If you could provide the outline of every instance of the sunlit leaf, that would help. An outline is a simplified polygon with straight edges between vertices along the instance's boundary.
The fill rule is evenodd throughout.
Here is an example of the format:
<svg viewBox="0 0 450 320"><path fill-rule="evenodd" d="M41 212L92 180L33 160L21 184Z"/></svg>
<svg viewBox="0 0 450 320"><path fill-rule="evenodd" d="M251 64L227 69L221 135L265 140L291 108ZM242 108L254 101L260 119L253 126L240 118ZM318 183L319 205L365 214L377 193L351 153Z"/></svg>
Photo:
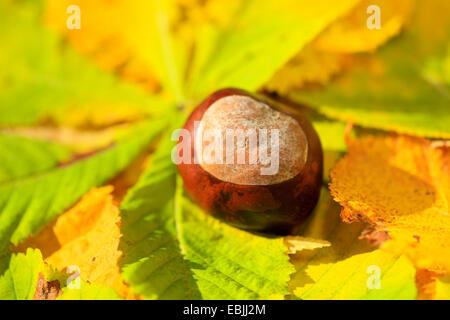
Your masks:
<svg viewBox="0 0 450 320"><path fill-rule="evenodd" d="M238 87L253 91L257 89L270 79L274 72L280 68L299 51L332 21L354 6L358 2L353 0L336 2L332 6L326 1L279 1L243 1L241 6L235 9L233 15L234 19L226 26L200 25L194 47L201 52L194 57L193 63L188 80L188 91L192 97L202 98L209 92L224 87Z"/></svg>
<svg viewBox="0 0 450 320"><path fill-rule="evenodd" d="M41 253L37 250L29 249L26 254L20 253L11 258L8 269L0 277L0 298L3 300L19 300L32 299L35 293L39 273L43 271L45 267L43 262Z"/></svg>
<svg viewBox="0 0 450 320"><path fill-rule="evenodd" d="M68 148L58 144L29 139L18 136L8 135L0 135L0 152L1 156L0 171L0 183L2 183L40 173L53 168L60 163L68 160L72 156L72 152Z"/></svg>
<svg viewBox="0 0 450 320"><path fill-rule="evenodd" d="M110 186L90 190L76 205L60 216L36 235L29 238L13 250L22 251L30 247L40 249L46 262L59 270L64 270L68 267L75 265L79 268L81 279L90 283L114 288L118 293L125 297L129 294L127 286L123 284L117 263L121 254L118 249L120 237L120 223L118 206L114 202L111 194L114 189Z"/></svg>
<svg viewBox="0 0 450 320"><path fill-rule="evenodd" d="M409 21L411 12L415 4L416 0L399 0L395 1L385 0L362 0L347 15L337 20L315 40L314 45L319 51L345 53L350 53L375 50L380 45L384 43L390 38L398 34L403 26ZM375 17L378 9L380 14L380 28L369 28L370 24L376 25L370 17Z"/></svg>
<svg viewBox="0 0 450 320"><path fill-rule="evenodd" d="M278 92L282 94L289 94L291 90L301 88L308 85L324 85L337 74L343 72L350 67L353 61L353 54L357 52L373 51L388 40L399 33L401 29L409 19L415 0L407 0L392 1L386 0L362 0L343 16L332 22L319 36L306 46L302 50L280 69L275 73L265 87L269 90ZM373 8L379 9L381 26L379 29L369 29L368 23L375 14Z"/></svg>
<svg viewBox="0 0 450 320"><path fill-rule="evenodd" d="M332 246L310 251L301 251L290 258L296 269L296 273L291 280L290 287L296 297L303 299L414 299L416 295L415 280L415 269L406 257L392 254L370 246L367 241L358 239L364 227L360 224L344 224L339 217L340 208L331 198L328 192L324 189L318 206L300 234L309 237L323 239L330 242ZM380 288L376 290L374 277L380 276Z"/></svg>
<svg viewBox="0 0 450 320"><path fill-rule="evenodd" d="M40 1L12 2L3 0L0 4L0 42L5 44L0 53L0 125L30 125L39 122L52 122L80 126L103 126L141 118L148 113L160 114L162 110L168 111L168 105L162 99L146 95L143 91L122 83L116 76L102 72L85 58L80 56L71 48L65 45L59 35L42 27Z"/></svg>
<svg viewBox="0 0 450 320"><path fill-rule="evenodd" d="M287 295L287 284L294 270L289 261L287 254L288 250L282 237L270 238L251 234L226 225L207 215L189 199L179 194L180 208L178 225L182 248L186 258L190 263L197 284L203 299L250 299L269 298L275 295Z"/></svg>
<svg viewBox="0 0 450 320"><path fill-rule="evenodd" d="M412 23L402 36L392 41L389 45L384 47L373 57L362 55L355 61L355 65L343 76L338 78L325 88L305 90L289 94L293 99L313 106L322 113L330 117L353 122L364 126L396 131L415 135L435 137L450 137L449 90L448 84L436 82L429 74L427 67L430 57L437 59L444 57L446 53L448 42L450 38L449 15L450 10L448 1L435 0L431 1L418 1ZM439 28L435 28L435 21L441 21Z"/></svg>
<svg viewBox="0 0 450 320"><path fill-rule="evenodd" d="M363 221L369 224L374 231L387 232L392 240L386 242L382 247L393 251L406 254L418 268L437 270L450 270L449 240L450 228L449 204L450 200L450 149L445 147L435 147L429 140L400 136L370 136L350 142L349 152L336 166L332 171L330 188L334 198L344 207L342 218L346 221Z"/></svg>
<svg viewBox="0 0 450 320"><path fill-rule="evenodd" d="M92 187L100 185L104 183L127 166L161 129L161 125L153 122L151 126L147 125L141 126L135 129L115 145L108 149L100 151L92 156L66 165L45 173L28 178L10 182L0 186L0 206L2 214L0 216L0 254L3 267L7 260L4 256L7 252L11 242L14 246L29 236L39 231L47 223L67 209Z"/></svg>
<svg viewBox="0 0 450 320"><path fill-rule="evenodd" d="M105 69L116 71L121 75L134 81L143 84L149 91L155 91L162 85L171 99L179 103L185 101L185 96L183 84L189 51L189 43L179 34L176 24L182 13L175 0L127 1L100 1L78 0L74 1L48 0L46 4L46 22L53 28L61 32L65 33L78 50L91 56ZM80 30L71 30L66 28L67 13L66 8L70 5L77 5L80 9L83 16L83 24Z"/></svg>
<svg viewBox="0 0 450 320"><path fill-rule="evenodd" d="M63 288L63 294L56 300L120 300L120 298L113 289L106 287L99 286L88 283L84 281L81 281L80 289L72 289L68 287Z"/></svg>
<svg viewBox="0 0 450 320"><path fill-rule="evenodd" d="M137 294L141 294L148 298L171 299L198 299L200 295L187 265L182 256L175 228L175 208L174 199L176 183L175 168L171 160L170 155L172 144L167 136L163 145L159 145L157 153L153 155L151 164L139 181L129 192L120 206L123 238L120 244L120 249L123 253L120 263L123 278Z"/></svg>

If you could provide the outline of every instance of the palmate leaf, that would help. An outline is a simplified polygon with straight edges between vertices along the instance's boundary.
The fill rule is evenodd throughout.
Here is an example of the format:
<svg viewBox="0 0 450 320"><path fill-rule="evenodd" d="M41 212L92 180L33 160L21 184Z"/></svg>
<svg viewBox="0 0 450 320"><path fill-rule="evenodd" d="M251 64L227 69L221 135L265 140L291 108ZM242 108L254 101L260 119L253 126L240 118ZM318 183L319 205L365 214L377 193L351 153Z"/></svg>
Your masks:
<svg viewBox="0 0 450 320"><path fill-rule="evenodd" d="M157 115L168 110L169 106L164 99L149 95L135 87L123 83L114 75L103 72L85 58L79 55L63 41L59 35L45 28L42 24L42 1L28 1L14 2L2 0L0 4L0 42L5 44L0 53L0 125L32 125L39 121L51 119L59 124L76 125L85 125L94 124L105 125L134 118L141 113L149 113Z"/></svg>
<svg viewBox="0 0 450 320"><path fill-rule="evenodd" d="M98 152L92 156L58 168L49 172L23 179L15 180L0 186L0 253L3 268L7 262L5 256L11 243L16 245L27 237L37 232L47 223L67 209L92 187L100 185L104 183L127 166L162 128L163 122L142 125L134 129L130 133L108 149Z"/></svg>
<svg viewBox="0 0 450 320"><path fill-rule="evenodd" d="M167 137L158 148L150 168L145 172L136 186L131 189L121 206L123 239L121 243L123 257L120 263L124 280L132 287L137 294L142 294L147 298L170 299L235 299L266 298L272 295L283 295L287 293L287 283L293 270L287 255L287 250L281 238L270 239L240 231L217 221L208 216L186 198L180 185L176 181L176 169L169 156L173 145Z"/></svg>
<svg viewBox="0 0 450 320"><path fill-rule="evenodd" d="M35 174L44 172L54 167L60 163L69 160L73 153L66 147L59 144L24 138L19 136L5 135L0 135L0 152L1 156L0 169L0 183L4 183L13 180Z"/></svg>
<svg viewBox="0 0 450 320"><path fill-rule="evenodd" d="M328 86L321 89L307 90L291 93L292 99L312 106L327 116L345 121L349 121L369 127L388 130L393 130L414 135L450 138L450 115L448 111L450 100L449 96L450 88L444 77L433 77L433 73L429 69L432 62L445 57L447 46L450 40L449 14L450 10L448 1L434 0L432 1L418 1L414 16L411 24L404 34L383 48L373 57L362 56L356 61L355 65L346 75L337 78ZM435 21L442 21L436 31Z"/></svg>

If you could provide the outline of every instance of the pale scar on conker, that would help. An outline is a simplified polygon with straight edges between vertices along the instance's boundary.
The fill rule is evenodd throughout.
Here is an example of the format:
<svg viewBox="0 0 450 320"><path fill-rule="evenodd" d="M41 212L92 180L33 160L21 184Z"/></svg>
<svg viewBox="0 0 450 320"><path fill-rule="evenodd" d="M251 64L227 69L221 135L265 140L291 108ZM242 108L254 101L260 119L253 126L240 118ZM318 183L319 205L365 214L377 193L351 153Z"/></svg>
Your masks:
<svg viewBox="0 0 450 320"><path fill-rule="evenodd" d="M212 94L193 111L183 128L190 132L190 161L182 161L177 165L186 190L193 200L209 213L236 227L252 231L280 234L292 234L313 210L317 203L320 194L322 179L323 153L318 135L307 119L277 110L267 102L245 91L237 89L223 89Z"/></svg>

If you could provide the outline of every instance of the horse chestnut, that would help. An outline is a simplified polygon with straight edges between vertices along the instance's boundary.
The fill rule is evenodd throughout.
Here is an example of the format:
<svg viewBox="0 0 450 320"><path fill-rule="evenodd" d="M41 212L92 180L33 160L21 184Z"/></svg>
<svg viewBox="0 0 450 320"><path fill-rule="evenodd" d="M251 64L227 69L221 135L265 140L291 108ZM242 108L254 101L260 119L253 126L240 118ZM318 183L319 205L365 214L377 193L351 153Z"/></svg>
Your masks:
<svg viewBox="0 0 450 320"><path fill-rule="evenodd" d="M186 190L197 203L208 212L232 225L246 230L282 234L295 232L296 228L313 210L316 204L321 190L323 158L320 141L316 132L306 119L275 110L269 103L246 92L238 89L223 89L212 94L192 112L183 128L176 151L176 162Z"/></svg>

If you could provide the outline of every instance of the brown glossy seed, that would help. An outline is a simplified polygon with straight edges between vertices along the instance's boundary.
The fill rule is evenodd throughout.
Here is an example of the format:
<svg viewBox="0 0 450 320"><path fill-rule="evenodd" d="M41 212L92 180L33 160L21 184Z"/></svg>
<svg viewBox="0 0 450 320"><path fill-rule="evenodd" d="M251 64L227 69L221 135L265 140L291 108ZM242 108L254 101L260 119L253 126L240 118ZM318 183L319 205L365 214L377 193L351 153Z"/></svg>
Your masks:
<svg viewBox="0 0 450 320"><path fill-rule="evenodd" d="M181 152L179 156L190 161L178 163L178 169L183 180L186 190L195 201L208 212L232 225L247 230L280 234L292 233L313 210L317 202L321 190L323 157L320 141L313 127L306 119L276 110L268 103L242 90L236 89L223 89L212 94L192 112L184 127L192 138L188 141L190 146L188 157ZM179 145L184 141L180 136Z"/></svg>

